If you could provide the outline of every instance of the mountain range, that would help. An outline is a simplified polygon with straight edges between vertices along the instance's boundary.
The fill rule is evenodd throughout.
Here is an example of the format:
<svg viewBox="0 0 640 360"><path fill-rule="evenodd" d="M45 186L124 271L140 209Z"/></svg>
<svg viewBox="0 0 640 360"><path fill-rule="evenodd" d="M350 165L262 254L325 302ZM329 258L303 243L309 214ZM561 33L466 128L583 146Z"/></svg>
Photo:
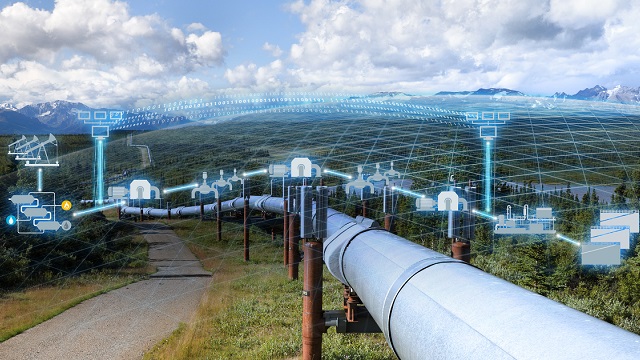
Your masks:
<svg viewBox="0 0 640 360"><path fill-rule="evenodd" d="M71 102L58 100L58 101L27 105L18 109L10 104L0 104L0 134L17 134L24 135L52 133L57 134L74 134L91 133L92 129L92 125L85 124L78 116L78 111L104 111L108 112L115 109L106 109L102 108L98 109L91 108L81 103ZM133 120L128 128L132 130L153 130L161 127L148 121L142 120ZM185 121L175 119L172 121L166 121L167 127L181 124ZM157 123L163 120L169 119L169 117L161 117ZM131 114L132 117L139 114Z"/></svg>
<svg viewBox="0 0 640 360"><path fill-rule="evenodd" d="M611 89L598 85L591 88L585 88L572 95L567 94L564 92L557 92L548 98L596 101L612 102L632 104L640 104L640 87L636 88L618 85ZM480 95L496 97L507 96L528 96L520 91L503 88L482 88L474 91L444 91L436 93L435 96L448 96L463 97L476 95Z"/></svg>
<svg viewBox="0 0 640 360"><path fill-rule="evenodd" d="M19 108L7 103L0 104L0 134L25 134L62 133L71 134L91 132L91 127L78 120L78 111L107 110L109 109L93 109L83 104L59 100L50 102L29 105ZM610 89L597 85L591 88L583 89L572 95L561 92L557 92L549 97L555 100L567 99L612 102L632 104L640 104L640 87L634 88L620 85ZM433 96L458 97L463 97L479 95L492 97L496 99L506 96L528 96L522 92L505 88L481 88L474 91L444 91L438 92ZM399 92L379 92L368 95L368 97L386 100L410 100L417 96ZM142 130L157 129L158 125L153 125L148 122L137 122L129 128L135 130ZM173 126L188 123L188 121L166 121L167 125Z"/></svg>
<svg viewBox="0 0 640 360"><path fill-rule="evenodd" d="M449 91L442 91L435 94L435 96L479 96L477 95L486 96L495 96L493 97L502 96L525 96L525 94L519 91L503 88L490 88L486 89L481 87L480 89L473 91L461 91L457 92Z"/></svg>

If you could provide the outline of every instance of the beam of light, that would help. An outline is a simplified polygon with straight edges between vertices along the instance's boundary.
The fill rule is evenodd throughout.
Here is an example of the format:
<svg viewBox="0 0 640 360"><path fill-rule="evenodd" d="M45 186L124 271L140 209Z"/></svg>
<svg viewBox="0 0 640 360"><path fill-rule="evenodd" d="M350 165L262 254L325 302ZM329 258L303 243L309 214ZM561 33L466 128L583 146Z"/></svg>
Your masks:
<svg viewBox="0 0 640 360"><path fill-rule="evenodd" d="M579 242L565 236L558 233L557 235L556 233L556 237L560 239L570 243L576 246L580 247L581 245Z"/></svg>
<svg viewBox="0 0 640 360"><path fill-rule="evenodd" d="M392 189L392 190L396 190L407 195L408 195L419 198L423 198L427 197L423 194L416 193L408 190L393 186Z"/></svg>
<svg viewBox="0 0 640 360"><path fill-rule="evenodd" d="M472 213L476 214L481 217L495 221L499 220L498 219L497 217L489 213L484 212L473 208Z"/></svg>
<svg viewBox="0 0 640 360"><path fill-rule="evenodd" d="M39 168L37 172L37 177L38 175L37 182L38 191L41 192L43 191L43 169L41 168Z"/></svg>
<svg viewBox="0 0 640 360"><path fill-rule="evenodd" d="M491 142L486 140L485 145L485 173L484 178L485 200L485 211L490 214L491 210Z"/></svg>
<svg viewBox="0 0 640 360"><path fill-rule="evenodd" d="M116 207L121 206L127 204L123 201L121 202L117 202L113 204L110 204L85 210L84 211L76 212L73 213L73 217L78 217L89 214Z"/></svg>
<svg viewBox="0 0 640 360"><path fill-rule="evenodd" d="M323 172L329 174L333 175L347 179L352 179L352 176L350 175L328 169L324 169Z"/></svg>
<svg viewBox="0 0 640 360"><path fill-rule="evenodd" d="M198 184L188 184L186 185L185 185L169 188L164 189L163 192L165 194L183 190L191 189L195 188L199 186Z"/></svg>
<svg viewBox="0 0 640 360"><path fill-rule="evenodd" d="M102 205L104 197L104 143L103 139L97 138L96 141L96 157L95 161L96 173L96 183L95 204L97 207Z"/></svg>
<svg viewBox="0 0 640 360"><path fill-rule="evenodd" d="M247 172L243 173L243 177L249 177L261 174L267 173L269 171L266 169L259 169L261 170L250 171L252 172Z"/></svg>

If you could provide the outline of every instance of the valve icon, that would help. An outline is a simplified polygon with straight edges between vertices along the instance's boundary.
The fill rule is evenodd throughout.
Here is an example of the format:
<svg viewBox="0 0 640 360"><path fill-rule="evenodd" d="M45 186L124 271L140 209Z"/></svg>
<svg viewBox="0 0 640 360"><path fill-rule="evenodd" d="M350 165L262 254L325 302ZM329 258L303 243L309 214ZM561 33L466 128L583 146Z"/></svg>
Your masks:
<svg viewBox="0 0 640 360"><path fill-rule="evenodd" d="M62 202L61 206L64 211L69 211L72 207L72 203L68 200L66 200Z"/></svg>

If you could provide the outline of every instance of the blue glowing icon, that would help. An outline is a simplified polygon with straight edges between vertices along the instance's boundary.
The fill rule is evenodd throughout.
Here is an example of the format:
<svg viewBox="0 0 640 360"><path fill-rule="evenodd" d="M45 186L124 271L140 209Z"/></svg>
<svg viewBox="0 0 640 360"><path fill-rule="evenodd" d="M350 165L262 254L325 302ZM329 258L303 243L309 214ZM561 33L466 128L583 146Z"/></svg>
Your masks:
<svg viewBox="0 0 640 360"><path fill-rule="evenodd" d="M11 215L6 218L6 223L10 226L11 226L15 225L17 220L15 216Z"/></svg>

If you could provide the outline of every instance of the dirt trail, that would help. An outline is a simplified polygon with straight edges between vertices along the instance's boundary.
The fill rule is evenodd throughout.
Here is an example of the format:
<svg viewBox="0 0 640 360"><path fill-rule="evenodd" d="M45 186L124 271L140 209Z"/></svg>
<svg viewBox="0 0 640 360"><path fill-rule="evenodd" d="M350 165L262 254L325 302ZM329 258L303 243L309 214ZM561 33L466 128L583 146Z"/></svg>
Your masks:
<svg viewBox="0 0 640 360"><path fill-rule="evenodd" d="M0 344L0 359L10 360L17 359L138 359L147 350L178 327L179 323L190 321L211 279L211 274L203 269L195 257L178 237L170 229L157 225L143 225L143 233L149 245L149 256L151 263L157 266L158 272L152 275L151 279L138 282L88 300L41 324Z"/></svg>

